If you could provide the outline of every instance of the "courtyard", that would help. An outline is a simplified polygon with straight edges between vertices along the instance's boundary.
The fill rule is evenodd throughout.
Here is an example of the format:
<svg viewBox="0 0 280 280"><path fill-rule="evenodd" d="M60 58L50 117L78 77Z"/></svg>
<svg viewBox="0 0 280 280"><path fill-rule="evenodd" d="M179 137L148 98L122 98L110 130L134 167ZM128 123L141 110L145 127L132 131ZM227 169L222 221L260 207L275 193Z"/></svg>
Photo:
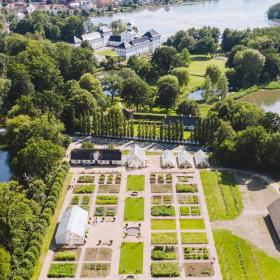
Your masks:
<svg viewBox="0 0 280 280"><path fill-rule="evenodd" d="M160 155L151 152L150 156L146 154L147 167L142 169L128 170L124 167L108 167L104 168L85 167L71 167L72 177L71 186L68 190L60 216L70 206L76 205L88 211L89 215L89 220L85 243L79 246L63 247L58 248L52 243L42 269L40 279L57 279L62 277L76 279L96 278L103 279L125 279L129 276L135 276L127 279L151 279L155 278L164 279L185 279L189 276L193 279L222 279L202 186L198 170L194 168L186 169L173 168L164 170L160 166Z"/></svg>

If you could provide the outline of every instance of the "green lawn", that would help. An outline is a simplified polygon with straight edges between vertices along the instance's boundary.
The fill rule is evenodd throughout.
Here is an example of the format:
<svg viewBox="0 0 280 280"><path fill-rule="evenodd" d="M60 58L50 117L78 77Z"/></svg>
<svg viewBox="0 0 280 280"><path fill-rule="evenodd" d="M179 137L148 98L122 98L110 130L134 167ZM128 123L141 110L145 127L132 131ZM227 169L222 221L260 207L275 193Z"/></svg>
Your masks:
<svg viewBox="0 0 280 280"><path fill-rule="evenodd" d="M189 67L190 79L190 83L189 81L188 87L190 90L195 89L199 87L202 87L204 83L204 78L206 70L209 65L214 65L218 66L220 70L224 73L225 71L225 67L226 59L217 59L215 58L213 59L209 57L205 57L201 55L193 55L192 57L192 61Z"/></svg>
<svg viewBox="0 0 280 280"><path fill-rule="evenodd" d="M208 113L212 106L207 104L198 104L200 114L202 118L206 117Z"/></svg>
<svg viewBox="0 0 280 280"><path fill-rule="evenodd" d="M143 191L145 187L145 176L143 175L129 175L127 178L127 185L126 190L129 191Z"/></svg>
<svg viewBox="0 0 280 280"><path fill-rule="evenodd" d="M136 198L128 197L130 198L126 198L125 203L124 217L124 221L143 221L144 219L144 198Z"/></svg>
<svg viewBox="0 0 280 280"><path fill-rule="evenodd" d="M211 221L218 220L230 220L236 218L242 212L243 206L242 199L242 195L238 187L235 182L234 177L232 173L227 171L201 171L200 173L207 204L209 215Z"/></svg>
<svg viewBox="0 0 280 280"><path fill-rule="evenodd" d="M151 229L154 230L175 230L176 228L176 220L174 219L155 219L151 220Z"/></svg>
<svg viewBox="0 0 280 280"><path fill-rule="evenodd" d="M99 55L106 56L117 56L117 53L112 49L107 49L103 50L97 51L95 52Z"/></svg>
<svg viewBox="0 0 280 280"><path fill-rule="evenodd" d="M177 236L176 232L161 232L159 233L152 233L151 238L152 245L153 244L176 244L178 243Z"/></svg>
<svg viewBox="0 0 280 280"><path fill-rule="evenodd" d="M139 274L143 273L143 242L129 242L127 243L122 243L121 248L120 255L119 270L119 274Z"/></svg>
<svg viewBox="0 0 280 280"><path fill-rule="evenodd" d="M263 251L258 248L248 241L245 240L234 235L230 232L225 230L214 230L214 237L223 279L240 280L252 279L257 280L273 280L280 279L280 260L269 256Z"/></svg>
<svg viewBox="0 0 280 280"><path fill-rule="evenodd" d="M182 230L197 229L205 229L205 227L204 220L202 219L180 219L180 227Z"/></svg>
<svg viewBox="0 0 280 280"><path fill-rule="evenodd" d="M63 184L63 187L60 194L55 211L55 212L50 221L50 224L46 231L41 248L41 254L38 261L36 266L35 267L33 275L31 279L31 280L35 280L39 279L39 276L47 253L56 227L58 218L60 214L61 210L67 190L67 189L69 185L73 174L72 173L68 173L65 180Z"/></svg>
<svg viewBox="0 0 280 280"><path fill-rule="evenodd" d="M204 232L181 232L181 237L183 245L184 244L207 244L208 242L207 238L207 234Z"/></svg>

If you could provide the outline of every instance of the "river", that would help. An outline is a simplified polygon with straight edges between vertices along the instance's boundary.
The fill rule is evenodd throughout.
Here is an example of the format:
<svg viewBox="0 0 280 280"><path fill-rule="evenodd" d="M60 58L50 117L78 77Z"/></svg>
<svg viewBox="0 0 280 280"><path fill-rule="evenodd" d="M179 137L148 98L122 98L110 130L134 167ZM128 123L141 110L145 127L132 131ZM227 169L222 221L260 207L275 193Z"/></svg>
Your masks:
<svg viewBox="0 0 280 280"><path fill-rule="evenodd" d="M0 149L0 182L4 182L9 181L12 175L11 172L8 161L9 159L9 155L7 151L1 151Z"/></svg>
<svg viewBox="0 0 280 280"><path fill-rule="evenodd" d="M176 6L167 7L155 8L151 10L145 9L138 11L134 11L130 13L116 13L111 16L92 17L92 23L97 24L101 23L108 24L115 20L121 19L127 22L131 22L138 27L141 34L152 28L159 32L162 36L162 40L164 41L170 36L180 30L192 27L200 28L207 25L218 27L222 32L225 28L242 29L269 26L275 26L277 23L267 19L266 12L271 5L279 2L279 0L214 0L210 1L192 2Z"/></svg>

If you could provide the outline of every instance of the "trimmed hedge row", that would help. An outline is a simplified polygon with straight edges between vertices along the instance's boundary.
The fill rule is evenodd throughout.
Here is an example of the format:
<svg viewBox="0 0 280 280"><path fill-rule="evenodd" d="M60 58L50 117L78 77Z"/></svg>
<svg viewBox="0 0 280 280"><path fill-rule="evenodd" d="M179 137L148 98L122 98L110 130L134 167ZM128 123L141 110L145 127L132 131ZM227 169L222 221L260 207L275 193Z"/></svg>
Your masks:
<svg viewBox="0 0 280 280"><path fill-rule="evenodd" d="M15 268L13 272L12 279L15 280L28 280L32 277L35 267L40 256L42 243L48 226L52 217L54 213L59 196L65 179L70 167L67 162L63 162L60 167L57 171L52 182L49 193L42 211L35 223L33 231L30 235L30 239L27 246L28 247L25 253L24 257L19 263L15 264Z"/></svg>
<svg viewBox="0 0 280 280"><path fill-rule="evenodd" d="M161 121L166 119L166 115L165 114L161 114L145 113L134 113L133 115L133 119L152 120L150 121Z"/></svg>

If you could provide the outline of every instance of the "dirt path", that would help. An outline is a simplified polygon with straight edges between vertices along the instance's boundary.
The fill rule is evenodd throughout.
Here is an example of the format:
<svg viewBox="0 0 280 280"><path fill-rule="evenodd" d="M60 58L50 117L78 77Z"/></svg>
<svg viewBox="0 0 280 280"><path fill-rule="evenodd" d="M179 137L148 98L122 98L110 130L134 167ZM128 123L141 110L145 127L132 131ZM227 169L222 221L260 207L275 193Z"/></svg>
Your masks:
<svg viewBox="0 0 280 280"><path fill-rule="evenodd" d="M252 175L251 173L235 172L233 173L243 195L243 202L244 208L242 214L234 220L226 221L218 221L212 222L212 229L226 229L240 237L251 241L253 244L262 249L271 256L280 258L280 245L271 227L271 223L268 215L267 206L279 197L278 189L279 185L271 181L267 177Z"/></svg>

